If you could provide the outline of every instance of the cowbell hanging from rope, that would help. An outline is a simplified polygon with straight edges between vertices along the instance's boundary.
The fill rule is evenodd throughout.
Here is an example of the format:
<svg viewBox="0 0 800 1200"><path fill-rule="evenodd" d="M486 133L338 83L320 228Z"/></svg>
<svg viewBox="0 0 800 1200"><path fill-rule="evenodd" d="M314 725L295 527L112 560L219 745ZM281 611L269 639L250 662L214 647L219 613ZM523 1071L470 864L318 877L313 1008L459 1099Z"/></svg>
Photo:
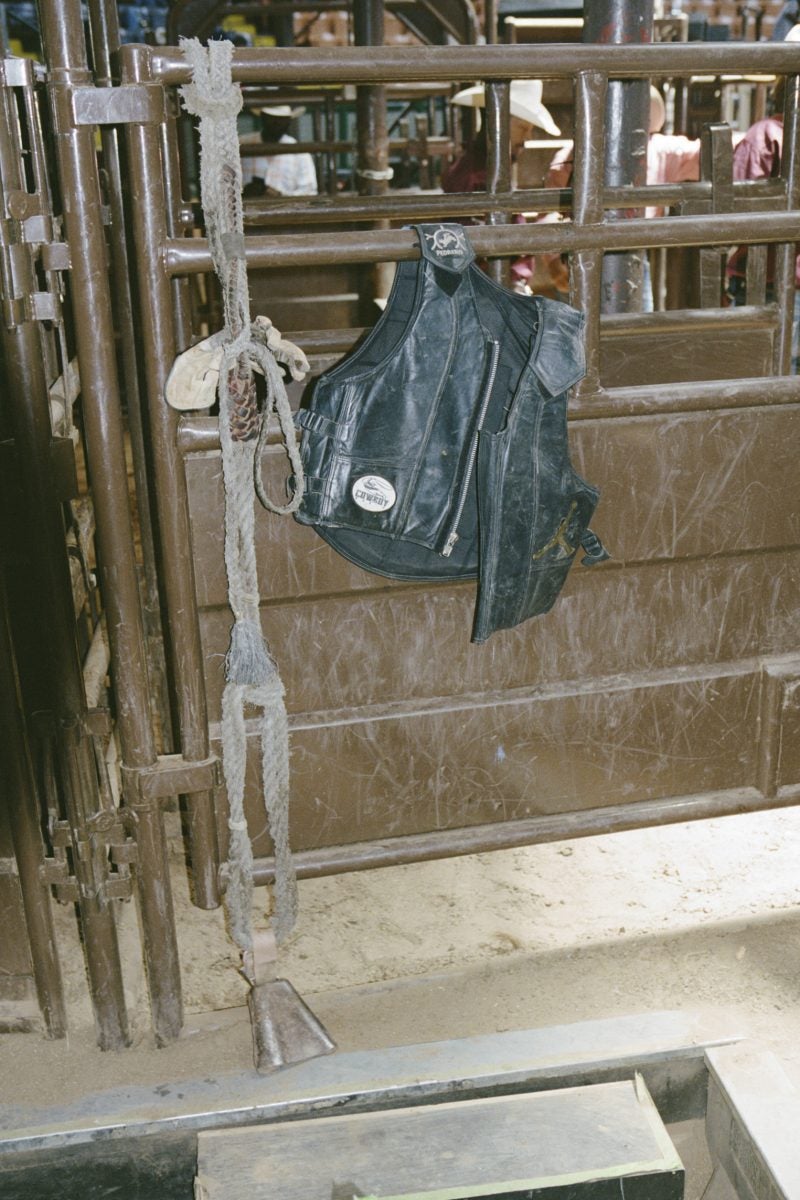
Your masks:
<svg viewBox="0 0 800 1200"><path fill-rule="evenodd" d="M249 998L257 1070L264 1072L333 1050L333 1042L288 981L273 977L277 949L294 927L297 909L297 887L288 836L289 780L289 737L282 682L262 634L254 537L255 493L267 509L280 515L295 512L302 498L303 474L280 364L286 364L297 379L309 368L302 351L283 339L266 318L250 319L241 198L241 175L236 118L242 106L241 89L231 79L232 44L227 41L200 42L192 39L180 42L192 71L192 82L180 90L186 110L199 118L201 195L210 249L223 297L224 329L178 358L167 385L167 399L176 407L189 407L192 381L199 386L191 408L210 403L216 386L225 497L225 555L229 603L235 618L226 663L221 725L224 775L229 803L229 843L226 900L230 932L243 954L243 970L251 986ZM268 823L275 850L274 916L270 934L252 934L253 854L244 809L247 746L245 722L246 705L260 710L261 774ZM294 474L295 490L287 504L277 505L266 495L259 471L269 415L276 412ZM266 398L259 409L253 375L253 367L265 376Z"/></svg>

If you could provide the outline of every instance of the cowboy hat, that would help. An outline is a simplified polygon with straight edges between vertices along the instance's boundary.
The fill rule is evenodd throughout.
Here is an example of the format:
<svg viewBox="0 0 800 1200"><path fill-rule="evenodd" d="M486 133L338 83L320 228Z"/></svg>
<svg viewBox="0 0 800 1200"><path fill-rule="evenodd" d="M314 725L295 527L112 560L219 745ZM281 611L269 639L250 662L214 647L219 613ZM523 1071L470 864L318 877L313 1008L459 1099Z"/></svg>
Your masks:
<svg viewBox="0 0 800 1200"><path fill-rule="evenodd" d="M305 107L302 106L293 108L288 105L275 105L273 106L262 106L254 107L250 110L256 115L264 114L274 116L294 119L306 112Z"/></svg>
<svg viewBox="0 0 800 1200"><path fill-rule="evenodd" d="M511 115L536 126L553 136L560 136L560 130L542 101L542 82L538 80L512 80L510 88L510 111ZM481 108L485 106L485 88L483 84L478 84L458 92L452 99L453 103L461 105Z"/></svg>

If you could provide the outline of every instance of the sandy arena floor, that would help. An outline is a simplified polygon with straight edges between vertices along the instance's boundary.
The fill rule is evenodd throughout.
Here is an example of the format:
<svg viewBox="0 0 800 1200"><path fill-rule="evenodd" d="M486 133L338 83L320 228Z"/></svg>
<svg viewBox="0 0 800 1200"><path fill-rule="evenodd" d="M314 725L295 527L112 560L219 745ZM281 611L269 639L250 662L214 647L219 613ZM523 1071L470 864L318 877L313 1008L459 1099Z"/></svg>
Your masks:
<svg viewBox="0 0 800 1200"><path fill-rule="evenodd" d="M436 1040L663 1009L726 1009L743 1031L777 1054L791 1076L800 1081L800 809L635 832L302 882L300 923L280 965L343 1050ZM120 1084L182 1079L214 1072L246 1069L253 1062L244 988L220 912L204 913L190 907L178 847L175 843L175 880L187 1014L186 1031L177 1044L157 1051L149 1030L145 988L139 964L135 906L126 904L121 928L135 1036L131 1050L115 1055L96 1050L74 923L69 910L60 910L59 920L72 1018L71 1036L63 1043L49 1043L30 1033L0 1038L0 1070L14 1092L6 1098L21 1105L54 1103Z"/></svg>

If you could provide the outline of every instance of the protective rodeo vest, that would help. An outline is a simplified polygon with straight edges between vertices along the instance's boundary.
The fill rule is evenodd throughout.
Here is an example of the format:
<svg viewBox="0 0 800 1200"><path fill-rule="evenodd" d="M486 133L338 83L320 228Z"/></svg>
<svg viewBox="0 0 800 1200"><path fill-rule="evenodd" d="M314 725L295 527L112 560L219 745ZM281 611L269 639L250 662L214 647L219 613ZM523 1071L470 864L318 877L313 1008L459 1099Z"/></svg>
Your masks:
<svg viewBox="0 0 800 1200"><path fill-rule="evenodd" d="M296 520L311 525L338 552L365 569L394 579L424 581L479 579L472 640L482 643L494 632L551 609L581 544L587 565L609 557L588 527L599 493L575 473L569 460L565 392L585 374L581 314L563 303L515 294L494 283L477 265L465 228L454 224L416 225L422 258L399 264L385 311L367 338L348 358L318 379L308 408L298 413L307 490Z"/></svg>

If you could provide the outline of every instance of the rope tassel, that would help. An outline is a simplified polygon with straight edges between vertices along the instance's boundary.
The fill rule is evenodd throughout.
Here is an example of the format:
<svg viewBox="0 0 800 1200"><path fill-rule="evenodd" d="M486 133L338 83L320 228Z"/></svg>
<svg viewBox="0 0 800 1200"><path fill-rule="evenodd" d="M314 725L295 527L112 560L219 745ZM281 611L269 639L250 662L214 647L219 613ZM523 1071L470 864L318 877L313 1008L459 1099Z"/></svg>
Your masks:
<svg viewBox="0 0 800 1200"><path fill-rule="evenodd" d="M225 555L229 603L235 617L227 657L221 721L223 766L229 806L229 854L226 902L231 935L244 953L252 950L253 853L245 815L247 740L245 713L247 705L260 710L261 778L267 823L275 847L274 930L277 942L284 941L294 926L297 910L296 876L289 846L289 734L282 681L262 633L254 535L255 490L266 508L277 513L293 512L302 500L303 472L279 360L287 364L294 378L301 377L306 358L262 318L251 324L241 198L241 172L236 117L242 106L241 89L231 81L232 43L212 40L206 48L196 39L180 41L192 72L192 83L180 90L187 111L200 117L201 193L211 254L221 286L225 322L218 379L219 419L225 501ZM278 505L266 497L259 472L269 416L276 412L295 479L293 492L287 504ZM265 376L267 396L259 409L253 373L254 364Z"/></svg>

